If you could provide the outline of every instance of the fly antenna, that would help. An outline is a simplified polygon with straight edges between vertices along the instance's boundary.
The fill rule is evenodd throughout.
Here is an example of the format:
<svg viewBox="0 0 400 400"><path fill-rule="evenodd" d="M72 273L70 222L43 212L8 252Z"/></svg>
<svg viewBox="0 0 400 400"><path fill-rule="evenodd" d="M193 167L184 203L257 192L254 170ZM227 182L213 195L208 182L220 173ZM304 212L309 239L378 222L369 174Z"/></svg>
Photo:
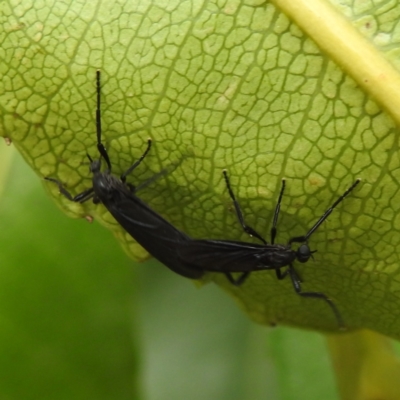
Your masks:
<svg viewBox="0 0 400 400"><path fill-rule="evenodd" d="M328 208L325 212L314 225L307 233L306 235L298 237L291 238L289 241L289 244L295 242L307 242L308 239L328 217L333 211L344 199L361 181L361 179L357 179L333 204L330 208Z"/></svg>

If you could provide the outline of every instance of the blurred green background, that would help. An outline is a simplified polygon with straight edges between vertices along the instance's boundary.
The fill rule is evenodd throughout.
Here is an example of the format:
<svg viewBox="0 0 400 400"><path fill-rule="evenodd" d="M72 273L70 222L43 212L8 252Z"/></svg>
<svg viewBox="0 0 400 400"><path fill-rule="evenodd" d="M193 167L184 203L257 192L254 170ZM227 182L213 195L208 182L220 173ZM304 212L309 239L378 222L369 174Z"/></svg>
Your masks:
<svg viewBox="0 0 400 400"><path fill-rule="evenodd" d="M198 289L191 281L174 274L157 262L135 263L127 257L109 232L95 222L91 225L85 220L72 220L65 216L47 196L38 177L32 172L12 146L8 147L2 142L0 146L0 270L0 400L120 399L169 400L173 399L210 400L250 400L266 399L289 400L338 399L324 338L320 334L282 327L270 328L255 325L237 308L233 300L211 283Z"/></svg>

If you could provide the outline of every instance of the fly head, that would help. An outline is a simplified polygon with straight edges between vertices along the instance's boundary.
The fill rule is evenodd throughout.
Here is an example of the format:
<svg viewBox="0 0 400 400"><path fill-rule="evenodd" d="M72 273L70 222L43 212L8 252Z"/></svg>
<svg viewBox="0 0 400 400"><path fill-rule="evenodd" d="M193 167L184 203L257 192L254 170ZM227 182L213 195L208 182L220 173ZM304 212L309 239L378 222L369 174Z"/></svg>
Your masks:
<svg viewBox="0 0 400 400"><path fill-rule="evenodd" d="M311 256L312 258L312 252L309 247L308 244L304 243L298 249L296 253L296 257L299 262L304 263L308 261Z"/></svg>
<svg viewBox="0 0 400 400"><path fill-rule="evenodd" d="M100 172L101 168L101 159L95 160L92 159L88 153L87 156L89 158L90 164L89 169L91 173L95 174Z"/></svg>

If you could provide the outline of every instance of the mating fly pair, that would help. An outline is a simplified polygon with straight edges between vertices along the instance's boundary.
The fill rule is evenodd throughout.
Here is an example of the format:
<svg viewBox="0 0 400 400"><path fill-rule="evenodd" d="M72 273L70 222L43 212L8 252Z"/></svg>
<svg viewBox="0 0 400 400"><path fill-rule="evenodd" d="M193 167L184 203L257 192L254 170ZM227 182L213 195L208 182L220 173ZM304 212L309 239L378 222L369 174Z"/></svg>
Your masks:
<svg viewBox="0 0 400 400"><path fill-rule="evenodd" d="M137 189L133 185L126 183L127 176L139 166L151 148L151 142L149 138L147 148L141 157L119 177L111 173L111 164L107 151L101 141L100 86L100 71L96 71L97 96L96 122L97 138L97 146L100 156L99 160L94 160L88 155L92 175L92 187L73 197L66 189L61 182L53 178L44 178L57 184L61 193L71 201L82 203L92 198L94 203L102 203L125 230L144 248L154 257L173 271L182 276L193 279L200 279L205 271L220 272L225 274L231 283L238 286L242 284L251 272L263 270L275 270L277 278L282 279L289 274L296 293L302 296L322 299L329 304L337 319L339 326L343 327L343 322L340 314L333 302L325 294L318 292L302 292L301 281L293 266L294 261L305 262L313 255L307 243L310 237L332 212L337 205L358 185L359 179L333 204L304 236L292 237L287 245L275 244L276 227L285 186L284 180L275 210L271 232L271 243L269 244L252 228L245 224L243 214L231 188L227 173L224 171L225 181L239 220L245 232L261 241L262 245L244 242L225 240L194 240L176 228L153 210L136 195ZM296 251L292 249L292 243L302 243ZM100 171L103 158L107 166L104 172ZM231 273L243 273L235 280ZM285 272L280 270L286 266Z"/></svg>

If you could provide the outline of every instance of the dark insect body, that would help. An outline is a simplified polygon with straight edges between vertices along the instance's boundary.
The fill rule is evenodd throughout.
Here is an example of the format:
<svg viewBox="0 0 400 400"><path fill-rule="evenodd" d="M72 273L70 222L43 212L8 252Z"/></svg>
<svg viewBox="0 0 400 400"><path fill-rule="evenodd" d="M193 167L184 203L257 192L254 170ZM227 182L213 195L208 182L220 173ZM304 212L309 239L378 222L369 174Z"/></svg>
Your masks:
<svg viewBox="0 0 400 400"><path fill-rule="evenodd" d="M231 188L227 172L223 171L226 184L231 198L234 204L237 216L244 231L262 242L262 244L256 244L238 241L226 240L193 240L182 243L178 250L180 256L190 268L197 268L202 271L219 272L224 273L232 284L240 286L252 272L264 270L274 270L279 281L288 275L291 279L295 292L301 296L321 299L328 303L335 315L340 327L344 327L342 318L334 303L324 293L316 292L302 292L301 281L293 266L294 260L303 263L307 262L315 251L311 251L308 244L309 238L328 217L336 207L359 183L359 179L354 182L352 186L343 193L304 236L292 237L287 244L274 244L277 231L276 227L285 186L285 180L282 181L282 186L275 210L271 231L271 244L267 243L261 235L245 223L242 211L236 198ZM302 243L296 250L292 249L292 243ZM242 273L236 280L231 274L238 272ZM283 267L288 267L282 272Z"/></svg>
<svg viewBox="0 0 400 400"><path fill-rule="evenodd" d="M92 198L94 203L102 203L122 227L144 248L154 257L173 271L178 274L191 279L199 279L203 274L203 270L190 268L177 257L176 246L191 239L186 235L177 229L152 209L148 205L135 195L138 189L126 182L126 177L137 168L146 156L152 146L149 138L147 147L142 156L134 163L119 177L111 174L111 163L107 151L101 141L100 84L100 71L97 71L96 79L97 95L96 123L97 137L97 148L101 157L95 161L88 155L90 162L90 170L93 174L92 181L92 187L75 196L70 195L61 182L53 178L44 178L57 184L62 195L75 202L82 203ZM101 169L101 159L104 159L107 166L103 173ZM140 187L147 186L145 181ZM153 181L152 177L149 182Z"/></svg>

